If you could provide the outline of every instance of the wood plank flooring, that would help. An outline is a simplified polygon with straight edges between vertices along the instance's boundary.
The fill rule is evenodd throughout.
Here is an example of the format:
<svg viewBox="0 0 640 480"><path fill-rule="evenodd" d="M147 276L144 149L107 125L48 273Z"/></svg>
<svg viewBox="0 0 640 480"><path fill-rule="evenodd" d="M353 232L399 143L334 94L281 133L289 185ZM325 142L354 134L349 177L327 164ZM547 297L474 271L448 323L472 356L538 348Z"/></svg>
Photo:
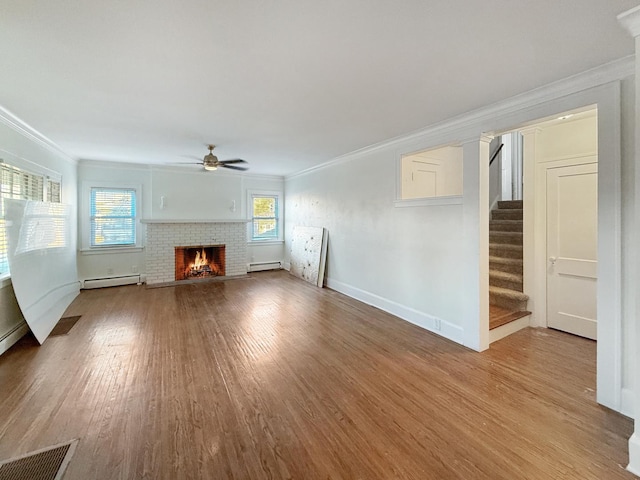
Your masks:
<svg viewBox="0 0 640 480"><path fill-rule="evenodd" d="M494 344L481 355L328 289L320 289L280 272L263 272L246 279L154 289L132 286L83 291L65 315L83 315L67 336L49 338L41 348L28 336L0 358L0 460L79 437L79 443L64 480L111 479L505 479L635 479L624 469L633 421L595 404L595 342L554 331L528 328Z"/></svg>

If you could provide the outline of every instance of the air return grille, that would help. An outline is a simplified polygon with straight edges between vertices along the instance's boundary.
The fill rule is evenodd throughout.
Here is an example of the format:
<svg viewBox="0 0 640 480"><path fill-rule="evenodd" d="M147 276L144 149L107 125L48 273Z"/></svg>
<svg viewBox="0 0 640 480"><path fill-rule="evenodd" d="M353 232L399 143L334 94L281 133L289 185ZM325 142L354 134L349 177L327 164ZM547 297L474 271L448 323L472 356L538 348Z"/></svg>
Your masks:
<svg viewBox="0 0 640 480"><path fill-rule="evenodd" d="M57 480L61 479L75 449L78 440L60 445L45 448L14 459L0 462L0 480Z"/></svg>

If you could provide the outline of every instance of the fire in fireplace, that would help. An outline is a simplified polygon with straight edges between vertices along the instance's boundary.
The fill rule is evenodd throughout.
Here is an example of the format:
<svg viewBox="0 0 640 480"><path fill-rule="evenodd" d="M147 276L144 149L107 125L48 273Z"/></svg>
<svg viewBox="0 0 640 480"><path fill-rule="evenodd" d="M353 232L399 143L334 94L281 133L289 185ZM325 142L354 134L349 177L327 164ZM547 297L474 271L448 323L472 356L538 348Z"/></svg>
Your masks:
<svg viewBox="0 0 640 480"><path fill-rule="evenodd" d="M210 245L208 246L197 246L175 247L175 281L193 279L198 279L225 275L225 245Z"/></svg>

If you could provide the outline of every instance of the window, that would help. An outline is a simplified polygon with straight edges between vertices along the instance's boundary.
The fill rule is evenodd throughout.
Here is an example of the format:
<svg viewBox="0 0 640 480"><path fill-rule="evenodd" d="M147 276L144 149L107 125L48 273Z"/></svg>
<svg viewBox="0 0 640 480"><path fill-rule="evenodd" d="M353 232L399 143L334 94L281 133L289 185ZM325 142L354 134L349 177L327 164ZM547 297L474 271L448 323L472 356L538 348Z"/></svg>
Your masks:
<svg viewBox="0 0 640 480"><path fill-rule="evenodd" d="M136 202L136 189L130 188L120 188L92 187L90 194L90 247L125 246L136 246L136 219L137 215Z"/></svg>
<svg viewBox="0 0 640 480"><path fill-rule="evenodd" d="M4 219L4 199L17 199L41 201L45 198L45 176L34 174L8 164L0 160L0 276L9 274L9 270L7 256L8 245L6 235ZM57 185L57 194L54 200L49 200L58 203L60 202L60 182L48 181ZM47 199L50 197L47 192Z"/></svg>
<svg viewBox="0 0 640 480"><path fill-rule="evenodd" d="M250 233L250 241L282 241L282 235L280 221L280 211L281 207L280 203L281 195L279 192L249 192L249 205L251 218Z"/></svg>

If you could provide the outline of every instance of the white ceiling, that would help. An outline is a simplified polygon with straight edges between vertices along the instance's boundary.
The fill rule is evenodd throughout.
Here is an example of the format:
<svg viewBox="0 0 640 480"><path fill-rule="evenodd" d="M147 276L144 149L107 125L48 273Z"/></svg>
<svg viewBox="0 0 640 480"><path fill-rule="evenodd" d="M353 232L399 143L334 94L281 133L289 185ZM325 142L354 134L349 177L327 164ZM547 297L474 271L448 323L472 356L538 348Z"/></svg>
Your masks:
<svg viewBox="0 0 640 480"><path fill-rule="evenodd" d="M406 0L393 2L378 0L251 0L156 0L152 1L2 0L0 11L0 104L49 138L69 154L81 159L159 163L187 161L182 155L205 155L205 143L217 143L219 159L240 157L249 161L252 173L289 174L329 160L337 156L400 135L597 66L633 53L633 39L616 22L616 15L637 5L639 0Z"/></svg>

